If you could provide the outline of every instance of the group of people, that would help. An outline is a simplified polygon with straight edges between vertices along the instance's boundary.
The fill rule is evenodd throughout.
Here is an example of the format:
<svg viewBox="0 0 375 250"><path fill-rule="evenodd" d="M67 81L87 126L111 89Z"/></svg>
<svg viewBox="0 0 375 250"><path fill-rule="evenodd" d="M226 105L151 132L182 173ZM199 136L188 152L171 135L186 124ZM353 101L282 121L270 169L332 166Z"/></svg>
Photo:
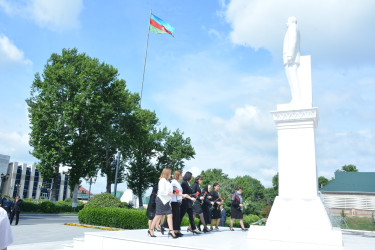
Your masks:
<svg viewBox="0 0 375 250"><path fill-rule="evenodd" d="M3 195L2 199L0 196L0 207L1 207L5 210L8 215L11 226L14 218L15 216L16 218L15 225L18 225L19 219L19 215L21 211L22 199L20 199L20 196L16 196L16 197L12 202L9 197L5 195Z"/></svg>
<svg viewBox="0 0 375 250"><path fill-rule="evenodd" d="M219 193L220 184L216 182L212 185L206 185L202 190L201 185L203 181L202 177L198 175L194 180L194 184L190 186L189 182L193 179L192 172L186 172L183 176L181 171L175 171L171 183L170 180L172 172L170 168L164 168L159 179L158 185L154 186L152 192L148 206L146 215L149 220L149 226L148 235L152 237L156 237L154 229L164 234L166 228L169 228L168 236L175 238L182 237L181 228L181 223L186 213L188 214L189 224L187 231L196 234L206 233L219 229L219 225L223 226L226 224L220 223L223 211L223 201ZM231 215L230 230L234 232L233 223L235 219L239 219L241 224L242 230L246 231L243 222L242 207L243 209L242 188L237 186L236 191L231 197ZM194 218L199 217L199 223L195 226ZM164 221L166 215L168 220ZM203 224L203 229L200 228Z"/></svg>

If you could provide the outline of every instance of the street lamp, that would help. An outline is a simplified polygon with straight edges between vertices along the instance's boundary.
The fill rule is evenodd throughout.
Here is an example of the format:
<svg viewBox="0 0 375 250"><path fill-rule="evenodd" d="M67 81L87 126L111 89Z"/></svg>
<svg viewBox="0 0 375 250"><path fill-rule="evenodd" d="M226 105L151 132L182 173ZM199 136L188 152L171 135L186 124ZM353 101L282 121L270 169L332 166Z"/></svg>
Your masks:
<svg viewBox="0 0 375 250"><path fill-rule="evenodd" d="M90 200L91 190L91 185L95 183L96 182L97 176L91 177L87 175L85 178L87 184L88 182L89 186L89 195L88 200Z"/></svg>

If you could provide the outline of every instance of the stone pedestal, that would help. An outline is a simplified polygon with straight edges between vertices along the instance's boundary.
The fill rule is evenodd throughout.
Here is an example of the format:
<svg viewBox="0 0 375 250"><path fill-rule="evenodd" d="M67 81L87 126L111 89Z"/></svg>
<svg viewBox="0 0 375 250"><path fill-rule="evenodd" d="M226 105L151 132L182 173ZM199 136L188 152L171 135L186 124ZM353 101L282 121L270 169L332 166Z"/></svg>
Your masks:
<svg viewBox="0 0 375 250"><path fill-rule="evenodd" d="M270 240L338 246L342 246L342 237L341 230L332 228L329 218L321 201L318 195L317 173L315 151L315 129L317 126L319 118L317 108L306 108L302 109L286 110L284 105L278 105L278 111L272 112L274 121L277 125L278 131L278 156L279 178L279 195L275 200L268 219L266 226L251 226L248 235L248 239L261 240Z"/></svg>

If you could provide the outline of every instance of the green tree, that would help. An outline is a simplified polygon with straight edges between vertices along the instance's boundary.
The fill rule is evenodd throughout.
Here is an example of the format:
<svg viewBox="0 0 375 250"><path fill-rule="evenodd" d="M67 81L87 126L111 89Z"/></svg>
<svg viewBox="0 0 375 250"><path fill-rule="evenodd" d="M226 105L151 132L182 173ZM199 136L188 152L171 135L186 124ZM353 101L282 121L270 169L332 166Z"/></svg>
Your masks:
<svg viewBox="0 0 375 250"><path fill-rule="evenodd" d="M272 180L273 188L277 191L277 195L278 195L279 185L279 173L278 173L274 176L273 176Z"/></svg>
<svg viewBox="0 0 375 250"><path fill-rule="evenodd" d="M358 172L358 170L356 166L351 164L347 165L342 166L341 170L340 171L339 169L335 171L338 172Z"/></svg>
<svg viewBox="0 0 375 250"><path fill-rule="evenodd" d="M223 169L219 169L213 168L215 169L208 169L205 171L201 171L201 174L200 174L203 179L202 186L209 184L212 186L214 182L218 182L219 184L228 179L228 175L223 173L222 170Z"/></svg>
<svg viewBox="0 0 375 250"><path fill-rule="evenodd" d="M182 170L185 166L184 160L189 160L194 157L195 151L192 145L191 146L191 141L189 137L185 139L183 136L185 134L178 129L177 130L172 132L173 133L168 132L164 138L161 149L157 160L156 169L160 172L163 168L168 167L173 171L178 170Z"/></svg>
<svg viewBox="0 0 375 250"><path fill-rule="evenodd" d="M139 202L139 207L143 208L142 196L146 189L156 184L156 180L155 176L160 175L157 171L152 161L157 156L157 152L161 150L162 146L161 144L162 140L167 133L166 129L159 129L156 127L158 124L158 120L155 113L148 110L139 109L134 112L129 128L131 132L129 137L131 148L131 153L129 156L128 162L126 166L126 179L128 186L138 198Z"/></svg>
<svg viewBox="0 0 375 250"><path fill-rule="evenodd" d="M318 179L318 188L322 188L324 186L329 183L329 180L323 176L320 176Z"/></svg>

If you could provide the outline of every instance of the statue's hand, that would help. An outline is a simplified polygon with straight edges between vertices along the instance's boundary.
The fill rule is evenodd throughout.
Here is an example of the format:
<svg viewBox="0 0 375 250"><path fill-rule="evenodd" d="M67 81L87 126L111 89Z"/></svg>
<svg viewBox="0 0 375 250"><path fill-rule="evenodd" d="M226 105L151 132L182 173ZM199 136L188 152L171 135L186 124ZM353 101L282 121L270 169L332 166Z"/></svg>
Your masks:
<svg viewBox="0 0 375 250"><path fill-rule="evenodd" d="M293 57L289 56L287 58L287 64L292 64L293 62Z"/></svg>

